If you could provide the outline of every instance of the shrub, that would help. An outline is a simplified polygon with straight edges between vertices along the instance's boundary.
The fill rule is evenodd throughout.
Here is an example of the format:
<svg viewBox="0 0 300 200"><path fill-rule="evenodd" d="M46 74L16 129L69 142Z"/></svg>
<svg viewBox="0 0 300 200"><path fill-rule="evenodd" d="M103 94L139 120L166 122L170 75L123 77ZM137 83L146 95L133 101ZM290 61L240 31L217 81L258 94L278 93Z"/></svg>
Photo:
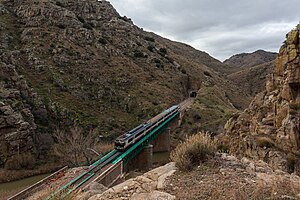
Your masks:
<svg viewBox="0 0 300 200"><path fill-rule="evenodd" d="M293 173L295 170L296 160L297 160L295 155L291 153L288 153L287 158L287 169L289 173Z"/></svg>
<svg viewBox="0 0 300 200"><path fill-rule="evenodd" d="M101 37L101 38L98 39L98 42L104 45L106 45L108 42L106 39Z"/></svg>
<svg viewBox="0 0 300 200"><path fill-rule="evenodd" d="M57 1L56 0L56 5L62 7L63 7L63 4L61 2Z"/></svg>
<svg viewBox="0 0 300 200"><path fill-rule="evenodd" d="M131 18L127 18L126 16L120 17L122 16L118 17L120 19L126 22L130 22L131 20Z"/></svg>
<svg viewBox="0 0 300 200"><path fill-rule="evenodd" d="M202 162L206 160L210 157L214 155L217 150L217 145L216 141L212 139L208 133L203 133L201 132L199 133L191 136L184 142L178 145L171 153L171 160L175 162L177 167L181 170L183 171L187 171L198 165Z"/></svg>
<svg viewBox="0 0 300 200"><path fill-rule="evenodd" d="M155 39L151 37L147 36L145 38L146 41L155 42Z"/></svg>
<svg viewBox="0 0 300 200"><path fill-rule="evenodd" d="M229 149L228 146L224 145L226 144L220 143L222 144L218 144L217 149L219 152L224 153L229 153Z"/></svg>
<svg viewBox="0 0 300 200"><path fill-rule="evenodd" d="M161 61L159 59L155 58L152 60L154 63L161 63Z"/></svg>
<svg viewBox="0 0 300 200"><path fill-rule="evenodd" d="M149 51L154 52L155 47L153 45L149 45L147 48Z"/></svg>
<svg viewBox="0 0 300 200"><path fill-rule="evenodd" d="M140 50L135 50L134 53L134 57L141 58L142 58L146 57L143 52L139 51Z"/></svg>
<svg viewBox="0 0 300 200"><path fill-rule="evenodd" d="M209 73L211 72L205 71L203 72L205 76L207 76L211 77L213 76Z"/></svg>
<svg viewBox="0 0 300 200"><path fill-rule="evenodd" d="M85 21L83 17L79 16L77 16L77 18L81 23L85 23Z"/></svg>
<svg viewBox="0 0 300 200"><path fill-rule="evenodd" d="M66 25L62 24L58 24L57 27L61 29L65 29L66 27Z"/></svg>
<svg viewBox="0 0 300 200"><path fill-rule="evenodd" d="M85 28L91 30L93 29L93 25L92 27L91 23L85 23L87 22L83 23L83 28Z"/></svg>
<svg viewBox="0 0 300 200"><path fill-rule="evenodd" d="M159 52L163 57L166 53L167 55L167 51L166 48L160 48L159 51Z"/></svg>
<svg viewBox="0 0 300 200"><path fill-rule="evenodd" d="M35 164L35 160L31 153L22 153L24 154L16 155L12 156L5 164L5 169L10 170L27 169L31 169L33 168Z"/></svg>
<svg viewBox="0 0 300 200"><path fill-rule="evenodd" d="M268 148L273 147L275 143L274 142L271 138L264 136L260 136L256 138L256 144L260 147L264 147Z"/></svg>

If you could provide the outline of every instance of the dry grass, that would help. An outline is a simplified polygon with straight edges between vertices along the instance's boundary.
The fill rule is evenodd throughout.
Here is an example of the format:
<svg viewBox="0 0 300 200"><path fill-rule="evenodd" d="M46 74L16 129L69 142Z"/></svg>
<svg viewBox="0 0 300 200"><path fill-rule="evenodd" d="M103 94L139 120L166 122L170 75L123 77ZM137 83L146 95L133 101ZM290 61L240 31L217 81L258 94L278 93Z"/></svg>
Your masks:
<svg viewBox="0 0 300 200"><path fill-rule="evenodd" d="M28 177L34 176L35 175L44 174L55 171L56 170L60 167L57 163L48 163L35 168L37 169L27 170L12 170L0 169L0 183L13 181L21 179Z"/></svg>
<svg viewBox="0 0 300 200"><path fill-rule="evenodd" d="M259 147L269 147L267 148L272 147L276 144L275 143L270 137L265 136L262 136L255 138L256 142Z"/></svg>
<svg viewBox="0 0 300 200"><path fill-rule="evenodd" d="M175 162L178 168L183 171L187 171L198 165L209 157L214 155L217 150L217 144L215 140L213 140L209 134L200 132L200 133L191 136L184 142L178 145L171 153L171 160Z"/></svg>
<svg viewBox="0 0 300 200"><path fill-rule="evenodd" d="M75 199L75 198L78 194L79 192L78 191L74 191L74 192L66 196L64 192L59 193L56 195L52 197L51 196L51 200L60 200L62 199L67 200L71 200ZM56 191L54 191L50 189L46 189L48 190L44 190L39 193L38 194L38 195L34 197L34 199L39 200L43 200L48 198L52 194L54 194L52 193Z"/></svg>
<svg viewBox="0 0 300 200"><path fill-rule="evenodd" d="M24 153L19 155L15 155L10 158L5 164L5 169L10 170L28 169L33 169L35 164L35 160L32 154L28 152L29 153Z"/></svg>
<svg viewBox="0 0 300 200"><path fill-rule="evenodd" d="M270 181L272 182L267 182L261 181L256 184L256 187L251 198L251 199L256 200L273 199L299 199L300 197L300 183L298 182L292 182L291 180L287 180L287 179L282 178L280 179Z"/></svg>
<svg viewBox="0 0 300 200"><path fill-rule="evenodd" d="M235 165L227 165L230 163L218 160L218 156L213 159L211 159L194 169L187 172L177 172L168 179L168 183L165 191L176 196L177 199L194 200L270 200L296 200L300 199L300 183L299 178L294 178L273 174L267 174L258 179L252 173L248 173L241 168L237 169ZM229 170L224 175L219 171L226 168Z"/></svg>
<svg viewBox="0 0 300 200"><path fill-rule="evenodd" d="M0 190L0 200L6 200L10 197L19 192L23 189L25 189L25 187L21 187L17 188L15 190L3 191Z"/></svg>

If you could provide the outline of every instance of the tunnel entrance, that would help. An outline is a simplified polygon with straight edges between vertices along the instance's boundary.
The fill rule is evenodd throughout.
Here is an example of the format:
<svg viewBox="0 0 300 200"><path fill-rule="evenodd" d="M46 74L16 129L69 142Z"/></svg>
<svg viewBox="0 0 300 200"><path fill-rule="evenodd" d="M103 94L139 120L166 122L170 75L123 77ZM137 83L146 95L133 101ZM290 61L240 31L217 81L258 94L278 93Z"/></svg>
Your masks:
<svg viewBox="0 0 300 200"><path fill-rule="evenodd" d="M190 91L189 93L189 97L194 98L196 98L197 94L197 92L195 91Z"/></svg>

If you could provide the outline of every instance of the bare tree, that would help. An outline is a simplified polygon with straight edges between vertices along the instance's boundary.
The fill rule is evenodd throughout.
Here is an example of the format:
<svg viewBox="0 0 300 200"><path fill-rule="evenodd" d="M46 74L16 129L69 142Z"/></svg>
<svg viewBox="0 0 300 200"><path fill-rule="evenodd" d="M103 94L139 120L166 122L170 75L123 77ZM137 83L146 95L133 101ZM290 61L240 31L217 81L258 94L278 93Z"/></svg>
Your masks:
<svg viewBox="0 0 300 200"><path fill-rule="evenodd" d="M84 158L86 160L87 164L90 164L92 157L90 153L89 154L89 149L94 147L95 146L97 141L96 138L96 132L94 131L90 131L87 133L84 132L82 128L76 125L73 125L75 126L71 128L69 132L57 129L54 133L53 135L56 141L56 142L53 147L53 152L54 150L55 155L62 159L65 162L69 162L73 164L78 166L80 161L81 163Z"/></svg>

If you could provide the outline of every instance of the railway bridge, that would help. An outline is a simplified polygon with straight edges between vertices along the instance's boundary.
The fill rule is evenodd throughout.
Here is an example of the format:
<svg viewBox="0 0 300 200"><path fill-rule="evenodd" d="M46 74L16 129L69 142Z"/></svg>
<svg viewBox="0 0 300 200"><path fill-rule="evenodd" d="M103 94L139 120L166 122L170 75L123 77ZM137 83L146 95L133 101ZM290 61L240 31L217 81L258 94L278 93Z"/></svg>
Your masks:
<svg viewBox="0 0 300 200"><path fill-rule="evenodd" d="M93 182L97 182L109 187L110 187L122 181L123 179L124 172L137 168L144 169L146 170L152 167L152 158L153 152L157 152L170 151L170 126L176 125L176 123L180 124L185 111L192 103L193 99L189 98L179 104L179 108L169 113L166 116L162 118L158 115L148 121L152 123L146 134L123 151L113 150L89 166L88 170L85 171L63 186L55 192L48 196L48 200L60 198L64 198L74 191L79 189L84 190ZM21 192L10 199L25 199Z"/></svg>

